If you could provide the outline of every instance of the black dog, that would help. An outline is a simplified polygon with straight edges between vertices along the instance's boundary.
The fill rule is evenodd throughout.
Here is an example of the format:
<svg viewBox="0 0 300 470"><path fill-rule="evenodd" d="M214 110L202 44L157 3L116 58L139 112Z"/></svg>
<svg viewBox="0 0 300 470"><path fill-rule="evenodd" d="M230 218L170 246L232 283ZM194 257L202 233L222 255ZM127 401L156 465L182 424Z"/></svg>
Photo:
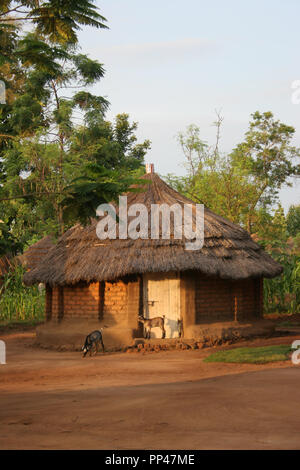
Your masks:
<svg viewBox="0 0 300 470"><path fill-rule="evenodd" d="M83 356L84 358L89 351L91 357L92 353L92 349L94 345L95 347L95 354L98 352L100 344L101 343L103 351L104 352L105 350L101 331L97 330L95 330L87 336L83 348L82 346Z"/></svg>

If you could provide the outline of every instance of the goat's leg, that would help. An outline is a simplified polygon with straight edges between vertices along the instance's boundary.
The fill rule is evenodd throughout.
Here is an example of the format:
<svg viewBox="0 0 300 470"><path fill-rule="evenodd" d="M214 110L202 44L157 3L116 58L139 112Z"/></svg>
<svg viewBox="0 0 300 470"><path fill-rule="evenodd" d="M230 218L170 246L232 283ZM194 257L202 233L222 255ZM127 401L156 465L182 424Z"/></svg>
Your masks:
<svg viewBox="0 0 300 470"><path fill-rule="evenodd" d="M96 355L97 351L97 342L96 342L92 345L91 350L91 356L94 355L92 356Z"/></svg>
<svg viewBox="0 0 300 470"><path fill-rule="evenodd" d="M162 339L166 338L165 337L166 332L165 331L164 326L162 329Z"/></svg>
<svg viewBox="0 0 300 470"><path fill-rule="evenodd" d="M103 351L104 353L105 351L105 349L104 344L102 339L101 338L101 343Z"/></svg>

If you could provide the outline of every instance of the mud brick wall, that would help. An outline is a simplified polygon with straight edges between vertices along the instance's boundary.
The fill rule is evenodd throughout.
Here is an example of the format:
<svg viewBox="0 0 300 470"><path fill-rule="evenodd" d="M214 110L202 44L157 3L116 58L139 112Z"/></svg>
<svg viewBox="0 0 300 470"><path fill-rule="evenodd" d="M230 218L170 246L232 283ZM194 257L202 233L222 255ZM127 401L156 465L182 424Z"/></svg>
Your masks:
<svg viewBox="0 0 300 470"><path fill-rule="evenodd" d="M73 286L55 287L52 290L52 318L56 319L63 318L65 319L74 317L79 318L89 318L98 319L99 311L99 283L80 283Z"/></svg>
<svg viewBox="0 0 300 470"><path fill-rule="evenodd" d="M105 323L112 326L121 323L125 323L130 327L135 328L139 327L137 321L139 312L140 292L140 281L138 277L131 277L115 282L105 282L103 313L103 318Z"/></svg>
<svg viewBox="0 0 300 470"><path fill-rule="evenodd" d="M180 305L181 317L183 321L183 328L184 332L187 327L196 323L196 282L199 275L191 271L185 272L180 272Z"/></svg>
<svg viewBox="0 0 300 470"><path fill-rule="evenodd" d="M255 319L262 318L263 314L263 284L261 278L257 278L255 279L251 279L233 282L233 290L234 317L239 321L250 319Z"/></svg>
<svg viewBox="0 0 300 470"><path fill-rule="evenodd" d="M105 282L104 296L103 316L104 322L111 326L112 326L118 323L123 322L127 319L127 286L124 282L121 281L117 282Z"/></svg>
<svg viewBox="0 0 300 470"><path fill-rule="evenodd" d="M196 279L195 291L195 298L196 323L203 323L223 321L240 321L262 317L262 283L261 279L253 279L238 281L225 280L217 278L212 278L200 276Z"/></svg>
<svg viewBox="0 0 300 470"><path fill-rule="evenodd" d="M103 319L104 323L110 326L124 324L132 328L139 328L138 316L141 311L141 288L142 284L139 277L131 277L116 282L94 283L82 283L72 286L46 288L46 319L81 318ZM263 288L262 279L254 279L239 281L224 280L219 278L212 278L193 273L185 273L181 280L181 308L184 325L227 321L255 319L261 318L263 313Z"/></svg>
<svg viewBox="0 0 300 470"><path fill-rule="evenodd" d="M211 278L200 276L196 279L195 287L196 291L195 295L196 311L196 323L204 323L220 321L233 321L232 285L230 281L217 278Z"/></svg>
<svg viewBox="0 0 300 470"><path fill-rule="evenodd" d="M98 319L99 313L99 284L97 281L96 283L84 284L86 283L79 284L75 286L68 286L64 287L64 318L76 317Z"/></svg>
<svg viewBox="0 0 300 470"><path fill-rule="evenodd" d="M138 328L138 317L140 305L140 282L138 277L113 282L80 283L70 286L46 288L46 317L59 320L60 319L81 318L100 319L110 326L125 322L129 327Z"/></svg>
<svg viewBox="0 0 300 470"><path fill-rule="evenodd" d="M47 283L45 287L46 288L45 303L45 307L46 319L47 321L51 319L52 315L52 297L53 299L52 293L52 289Z"/></svg>
<svg viewBox="0 0 300 470"><path fill-rule="evenodd" d="M52 299L51 303L52 311L52 318L53 318L57 319L58 315L58 294L59 288L57 287L53 287L52 290Z"/></svg>
<svg viewBox="0 0 300 470"><path fill-rule="evenodd" d="M128 326L135 329L141 333L143 328L142 325L138 321L138 317L142 310L142 302L143 298L142 293L142 283L140 277L136 277L127 282L127 316Z"/></svg>

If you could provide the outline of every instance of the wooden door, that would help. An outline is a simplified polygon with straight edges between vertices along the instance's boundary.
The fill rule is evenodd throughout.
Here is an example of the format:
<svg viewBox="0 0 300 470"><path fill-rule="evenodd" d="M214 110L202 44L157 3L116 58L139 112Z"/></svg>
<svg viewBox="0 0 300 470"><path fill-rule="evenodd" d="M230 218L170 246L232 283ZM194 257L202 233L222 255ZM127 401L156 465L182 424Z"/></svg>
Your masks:
<svg viewBox="0 0 300 470"><path fill-rule="evenodd" d="M167 273L163 274L159 273L153 273L149 274L145 274L143 280L143 295L144 317L147 318L161 317L165 314L165 324L166 338L175 338L179 336L178 327L178 321L180 318L180 278L179 273ZM151 331L151 338L161 338L162 336L161 328L153 328Z"/></svg>

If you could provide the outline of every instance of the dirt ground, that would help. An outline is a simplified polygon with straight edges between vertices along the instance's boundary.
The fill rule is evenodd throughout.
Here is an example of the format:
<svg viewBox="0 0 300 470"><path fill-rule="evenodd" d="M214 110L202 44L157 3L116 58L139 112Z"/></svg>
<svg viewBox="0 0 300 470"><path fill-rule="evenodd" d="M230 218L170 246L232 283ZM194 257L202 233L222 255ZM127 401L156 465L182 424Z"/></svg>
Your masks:
<svg viewBox="0 0 300 470"><path fill-rule="evenodd" d="M202 363L205 357L218 348L199 350L149 352L145 354L139 353L127 353L101 354L83 359L79 352L59 352L33 348L34 331L0 333L7 346L7 364L0 367L0 449L300 449L300 391L299 382L300 366L294 366L288 361L265 365ZM300 339L300 335L256 340L241 343L234 346L278 344L291 344L293 340Z"/></svg>

